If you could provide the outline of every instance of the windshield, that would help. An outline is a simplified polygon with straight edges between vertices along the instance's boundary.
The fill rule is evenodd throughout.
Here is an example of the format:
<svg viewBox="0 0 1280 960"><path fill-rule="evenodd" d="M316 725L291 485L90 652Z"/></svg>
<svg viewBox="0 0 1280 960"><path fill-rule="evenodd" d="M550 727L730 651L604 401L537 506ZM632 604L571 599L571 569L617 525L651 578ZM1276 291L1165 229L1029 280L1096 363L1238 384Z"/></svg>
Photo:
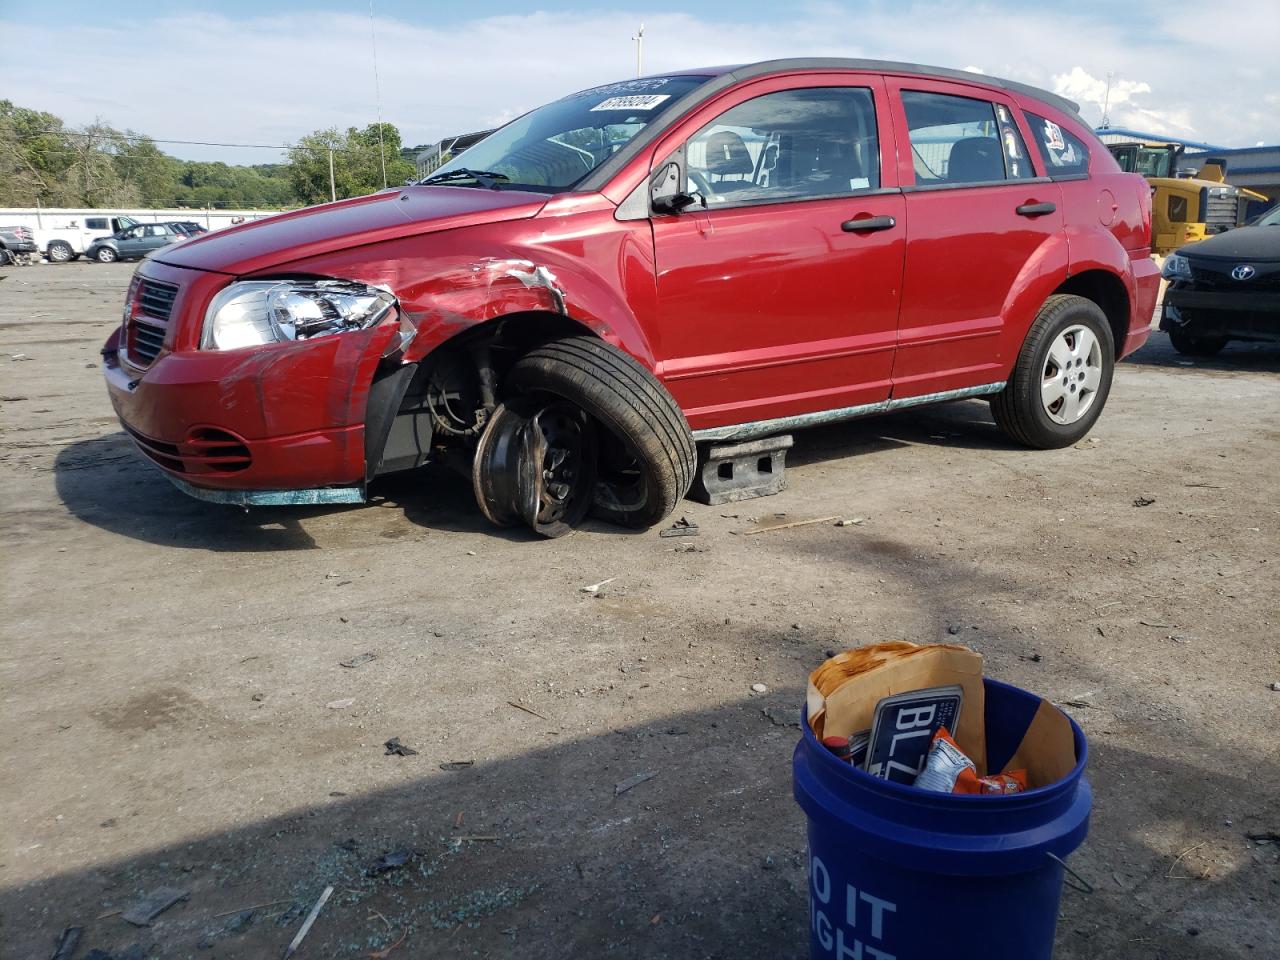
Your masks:
<svg viewBox="0 0 1280 960"><path fill-rule="evenodd" d="M423 181L504 189L523 189L552 193L570 189L610 157L681 98L710 78L701 75L636 79L585 90L539 108L515 120L447 162Z"/></svg>
<svg viewBox="0 0 1280 960"><path fill-rule="evenodd" d="M1264 226L1275 226L1280 225L1280 205L1277 206L1259 218L1255 225Z"/></svg>

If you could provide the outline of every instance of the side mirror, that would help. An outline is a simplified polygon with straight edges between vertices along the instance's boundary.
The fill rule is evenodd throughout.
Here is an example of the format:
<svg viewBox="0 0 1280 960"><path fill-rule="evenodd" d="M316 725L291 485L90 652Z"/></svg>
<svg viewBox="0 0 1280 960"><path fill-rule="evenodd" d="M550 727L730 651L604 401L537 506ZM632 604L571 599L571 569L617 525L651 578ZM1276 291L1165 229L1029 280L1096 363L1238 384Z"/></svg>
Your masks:
<svg viewBox="0 0 1280 960"><path fill-rule="evenodd" d="M705 198L698 195L681 192L653 198L652 207L656 213L679 214L689 207L699 203L704 207L706 206Z"/></svg>
<svg viewBox="0 0 1280 960"><path fill-rule="evenodd" d="M679 214L692 205L699 203L705 208L706 198L681 190L681 168L678 162L673 161L666 164L654 174L650 182L651 208L655 213L670 214Z"/></svg>

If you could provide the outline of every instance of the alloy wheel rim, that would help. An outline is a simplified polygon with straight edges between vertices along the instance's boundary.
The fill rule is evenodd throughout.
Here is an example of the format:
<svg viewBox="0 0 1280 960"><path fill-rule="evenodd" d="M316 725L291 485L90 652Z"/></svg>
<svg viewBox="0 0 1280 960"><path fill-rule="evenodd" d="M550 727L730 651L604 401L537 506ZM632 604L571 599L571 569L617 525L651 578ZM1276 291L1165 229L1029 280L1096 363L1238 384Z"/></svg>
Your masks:
<svg viewBox="0 0 1280 960"><path fill-rule="evenodd" d="M1045 412L1053 422L1062 425L1074 424L1086 416L1095 404L1102 381L1102 349L1097 336L1087 326L1076 324L1065 329L1055 337L1045 358L1041 379L1041 402Z"/></svg>

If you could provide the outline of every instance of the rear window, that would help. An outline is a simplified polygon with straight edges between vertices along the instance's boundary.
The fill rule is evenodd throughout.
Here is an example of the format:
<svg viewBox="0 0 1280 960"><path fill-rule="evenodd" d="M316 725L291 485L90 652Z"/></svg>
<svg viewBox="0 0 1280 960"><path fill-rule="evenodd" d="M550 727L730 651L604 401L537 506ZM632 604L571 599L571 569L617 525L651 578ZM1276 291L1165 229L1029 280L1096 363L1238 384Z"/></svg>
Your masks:
<svg viewBox="0 0 1280 960"><path fill-rule="evenodd" d="M907 119L916 184L922 186L950 184L978 184L1033 177L1034 171L1028 159L1026 149L1008 108L988 101L951 95L916 91L903 91L902 100Z"/></svg>
<svg viewBox="0 0 1280 960"><path fill-rule="evenodd" d="M108 222L106 218L87 218L85 222L87 230L104 230L108 229Z"/></svg>
<svg viewBox="0 0 1280 960"><path fill-rule="evenodd" d="M1089 150L1082 141L1053 121L1028 111L1026 116L1049 176L1054 177L1088 174L1089 162Z"/></svg>

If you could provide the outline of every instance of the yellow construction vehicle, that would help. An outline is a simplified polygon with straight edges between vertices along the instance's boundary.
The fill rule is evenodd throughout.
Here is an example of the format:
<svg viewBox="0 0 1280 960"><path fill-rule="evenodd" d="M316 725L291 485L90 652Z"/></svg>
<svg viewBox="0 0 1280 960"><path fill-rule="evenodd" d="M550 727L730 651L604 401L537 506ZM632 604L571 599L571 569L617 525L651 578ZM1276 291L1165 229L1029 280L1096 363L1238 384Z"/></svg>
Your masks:
<svg viewBox="0 0 1280 960"><path fill-rule="evenodd" d="M1225 231L1242 224L1249 199L1266 200L1263 195L1226 183L1226 160L1219 158L1207 158L1198 174L1179 168L1185 148L1182 144L1151 141L1108 143L1108 149L1125 171L1139 173L1147 179L1152 188L1153 254L1165 255L1185 245Z"/></svg>

